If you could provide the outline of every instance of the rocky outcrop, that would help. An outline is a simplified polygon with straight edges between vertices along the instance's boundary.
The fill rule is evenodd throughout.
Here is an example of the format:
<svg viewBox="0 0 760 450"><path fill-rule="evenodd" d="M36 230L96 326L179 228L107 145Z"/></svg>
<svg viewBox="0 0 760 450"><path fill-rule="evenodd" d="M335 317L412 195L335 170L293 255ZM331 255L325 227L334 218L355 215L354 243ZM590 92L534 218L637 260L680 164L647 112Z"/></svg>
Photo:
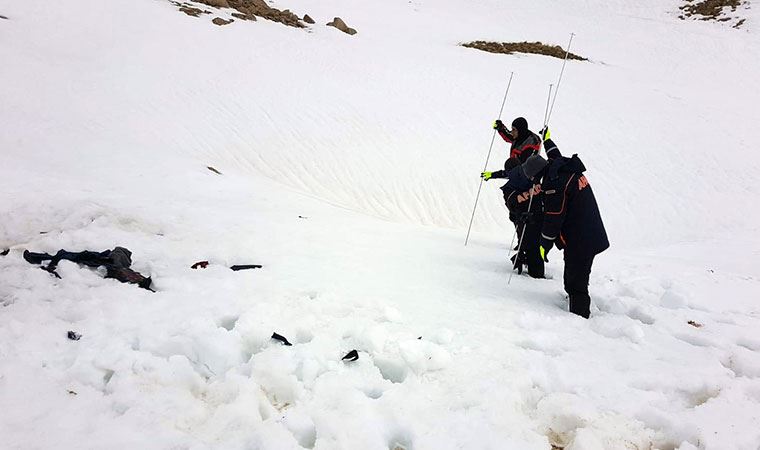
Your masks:
<svg viewBox="0 0 760 450"><path fill-rule="evenodd" d="M339 17L335 17L332 22L325 24L328 26L332 26L350 35L353 35L357 33L355 29L348 27L346 23Z"/></svg>

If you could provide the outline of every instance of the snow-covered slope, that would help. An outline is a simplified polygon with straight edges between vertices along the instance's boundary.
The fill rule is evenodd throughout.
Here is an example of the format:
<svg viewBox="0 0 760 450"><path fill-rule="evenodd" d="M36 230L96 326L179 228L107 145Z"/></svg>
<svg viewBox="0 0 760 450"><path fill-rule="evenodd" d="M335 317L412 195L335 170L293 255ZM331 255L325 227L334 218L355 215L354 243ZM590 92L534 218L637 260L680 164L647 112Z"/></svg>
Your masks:
<svg viewBox="0 0 760 450"><path fill-rule="evenodd" d="M747 9L745 29L676 19L678 1L501 2L497 1L284 2L274 5L314 17L318 23L304 31L261 20L216 27L207 16L191 19L163 0L42 2L2 2L0 24L0 247L13 250L0 261L0 445L4 448L439 448L549 449L551 444L568 448L757 449L760 444L760 306L757 182L760 159L750 144L759 116L757 10ZM507 285L506 245L511 233L496 181L484 185L470 246L462 246L498 106L510 72L516 72L503 119L525 115L536 130L542 117L548 83L555 83L562 61L536 55L495 55L457 46L468 40L539 41L564 45L573 31L573 50L592 61L568 63L550 126L564 152L582 155L614 247L595 262L591 289L595 307L588 322L569 315L562 295L560 254L550 253L549 280L540 282L517 276ZM130 247L137 271L153 275L158 293L152 294L63 262L60 281L22 261L21 250L100 249ZM352 37L322 24L339 15L360 32ZM230 272L225 264L264 263L262 271ZM498 142L489 168L502 165L507 145ZM285 348L268 339L275 330L296 344ZM360 350L360 360L348 365L339 359L350 349ZM213 262L204 272L188 269L199 259ZM82 341L66 341L66 330L82 332Z"/></svg>

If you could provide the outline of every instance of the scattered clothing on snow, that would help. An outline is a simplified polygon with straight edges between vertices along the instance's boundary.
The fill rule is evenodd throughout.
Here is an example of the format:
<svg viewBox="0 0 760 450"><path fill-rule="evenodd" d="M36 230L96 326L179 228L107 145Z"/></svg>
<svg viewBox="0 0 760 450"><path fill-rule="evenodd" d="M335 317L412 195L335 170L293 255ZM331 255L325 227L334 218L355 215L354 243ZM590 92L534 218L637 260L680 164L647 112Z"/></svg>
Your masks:
<svg viewBox="0 0 760 450"><path fill-rule="evenodd" d="M233 271L237 271L251 269L255 269L262 268L262 265L234 265L228 268ZM194 263L191 267L191 269L196 269L200 268L204 269L208 267L210 261L201 261Z"/></svg>
<svg viewBox="0 0 760 450"><path fill-rule="evenodd" d="M152 282L151 277L145 277L139 273L130 269L131 263L131 251L122 247L116 247L112 250L107 250L100 252L87 251L79 252L71 252L64 250L60 250L54 255L43 253L35 253L25 250L23 256L26 261L32 264L41 264L45 261L50 261L47 265L41 267L60 279L61 277L55 270L60 260L66 260L93 268L104 266L107 272L105 278L113 278L121 282L135 284L154 293L150 286Z"/></svg>
<svg viewBox="0 0 760 450"><path fill-rule="evenodd" d="M288 346L292 346L292 344L283 336L275 332L270 338L281 342L283 345Z"/></svg>
<svg viewBox="0 0 760 450"><path fill-rule="evenodd" d="M73 331L68 331L67 334L68 339L76 341L80 340L82 336L81 334Z"/></svg>
<svg viewBox="0 0 760 450"><path fill-rule="evenodd" d="M256 265L254 264L252 265L234 265L229 268L233 271L238 271L242 270L255 269L261 268L264 266L260 265Z"/></svg>
<svg viewBox="0 0 760 450"><path fill-rule="evenodd" d="M358 360L359 356L357 350L354 349L347 353L342 359L342 360L347 361L354 361Z"/></svg>

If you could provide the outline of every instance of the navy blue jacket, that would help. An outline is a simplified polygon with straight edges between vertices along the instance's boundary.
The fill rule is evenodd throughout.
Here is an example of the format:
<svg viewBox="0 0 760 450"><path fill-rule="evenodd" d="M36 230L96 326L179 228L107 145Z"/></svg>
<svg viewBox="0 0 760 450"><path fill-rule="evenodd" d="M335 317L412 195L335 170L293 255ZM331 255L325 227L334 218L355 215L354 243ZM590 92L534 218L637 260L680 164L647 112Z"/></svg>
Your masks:
<svg viewBox="0 0 760 450"><path fill-rule="evenodd" d="M565 249L566 255L583 256L593 256L609 248L609 243L595 197L588 181L583 173L586 168L576 154L570 158L561 156L553 142L547 140L546 148L551 149L554 157L549 159L541 185L545 211L541 238L555 242L559 249Z"/></svg>

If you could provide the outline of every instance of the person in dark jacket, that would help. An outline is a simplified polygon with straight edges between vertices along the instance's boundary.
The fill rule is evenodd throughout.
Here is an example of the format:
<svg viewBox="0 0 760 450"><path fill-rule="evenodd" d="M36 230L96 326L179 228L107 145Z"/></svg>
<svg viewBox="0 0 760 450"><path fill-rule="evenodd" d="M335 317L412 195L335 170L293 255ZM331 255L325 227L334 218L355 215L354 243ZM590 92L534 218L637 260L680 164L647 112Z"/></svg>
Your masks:
<svg viewBox="0 0 760 450"><path fill-rule="evenodd" d="M508 130L501 120L494 121L494 127L504 141L511 144L510 153L510 158L518 158L520 163L524 163L528 157L539 153L541 144L539 136L529 130L527 119L518 116L512 123L512 129Z"/></svg>
<svg viewBox="0 0 760 450"><path fill-rule="evenodd" d="M519 252L512 257L513 267L521 274L524 265L528 265L528 274L534 278L545 278L544 260L540 255L540 236L543 219L543 203L540 191L524 174L517 158L510 158L506 165L511 168L508 173L507 183L501 187L503 193L505 204L508 208L510 221L515 225L517 235L519 239L517 248Z"/></svg>
<svg viewBox="0 0 760 450"><path fill-rule="evenodd" d="M501 119L494 122L494 128L506 142L511 144L509 159L505 160L504 169L491 172L482 172L480 177L487 181L492 178L508 178L508 174L514 165L509 161L512 159L516 160L518 164L523 164L531 155L540 153L541 141L538 135L529 130L527 120L521 117L519 117L512 122L512 131L507 130Z"/></svg>
<svg viewBox="0 0 760 450"><path fill-rule="evenodd" d="M535 182L540 182L544 201L544 213L539 250L542 258L548 262L547 255L555 243L559 249L564 250L564 287L569 296L569 308L572 313L588 318L590 314L590 297L588 291L589 278L594 257L610 246L594 194L584 173L586 168L576 154L571 157L563 157L552 140L548 138L545 142L545 147L550 158L548 162L539 155L532 156L521 166L527 178Z"/></svg>

